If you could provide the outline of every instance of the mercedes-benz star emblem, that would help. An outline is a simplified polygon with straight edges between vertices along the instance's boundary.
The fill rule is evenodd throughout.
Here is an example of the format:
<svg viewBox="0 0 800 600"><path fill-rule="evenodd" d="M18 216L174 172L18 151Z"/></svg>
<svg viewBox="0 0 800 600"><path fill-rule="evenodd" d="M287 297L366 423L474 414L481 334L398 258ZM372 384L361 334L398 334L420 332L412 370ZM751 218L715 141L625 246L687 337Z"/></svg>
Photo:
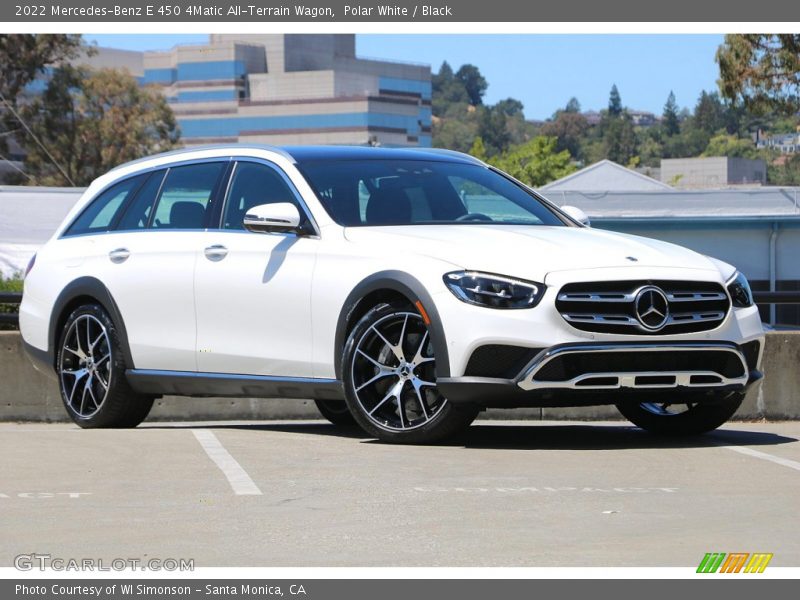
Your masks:
<svg viewBox="0 0 800 600"><path fill-rule="evenodd" d="M636 296L635 303L635 308L636 316L641 325L648 330L653 331L659 330L665 326L669 319L669 306L667 298L663 291L659 288L655 286L645 286L639 290Z"/></svg>

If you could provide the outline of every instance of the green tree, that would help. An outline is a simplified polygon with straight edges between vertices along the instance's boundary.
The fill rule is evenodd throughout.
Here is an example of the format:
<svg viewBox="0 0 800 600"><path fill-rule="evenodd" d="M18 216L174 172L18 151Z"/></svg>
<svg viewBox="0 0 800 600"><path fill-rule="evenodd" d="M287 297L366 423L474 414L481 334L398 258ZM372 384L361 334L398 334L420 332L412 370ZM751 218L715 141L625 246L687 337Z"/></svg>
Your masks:
<svg viewBox="0 0 800 600"><path fill-rule="evenodd" d="M508 128L508 117L504 112L493 107L481 107L478 128L478 134L482 139L485 145L487 153L491 156L505 152L509 148L511 141L511 137Z"/></svg>
<svg viewBox="0 0 800 600"><path fill-rule="evenodd" d="M533 187L538 187L574 172L575 168L567 151L557 151L556 146L557 139L553 137L539 136L523 145L517 146L498 156L489 159L489 163L506 172L524 183Z"/></svg>
<svg viewBox="0 0 800 600"><path fill-rule="evenodd" d="M663 146L658 139L651 136L646 136L638 145L638 151L642 166L655 167L660 166L660 161L663 156L664 150Z"/></svg>
<svg viewBox="0 0 800 600"><path fill-rule="evenodd" d="M702 91L694 111L694 126L710 134L712 134L728 126L725 107L716 92L709 93Z"/></svg>
<svg viewBox="0 0 800 600"><path fill-rule="evenodd" d="M775 160L768 163L768 167L767 174L769 183L774 185L791 186L796 186L800 185L800 154L788 155L779 157Z"/></svg>
<svg viewBox="0 0 800 600"><path fill-rule="evenodd" d="M12 34L10 35L0 35L0 63L2 67L0 74L0 93L6 101L14 105L20 93L38 77L44 75L48 66L60 64L76 57L83 51L89 51L82 44L81 35L43 34Z"/></svg>
<svg viewBox="0 0 800 600"><path fill-rule="evenodd" d="M566 110L557 113L554 119L545 123L541 129L541 134L547 136L557 138L557 151L567 150L576 160L581 154L581 143L589 128L586 118L578 112L574 112Z"/></svg>
<svg viewBox="0 0 800 600"><path fill-rule="evenodd" d="M513 98L507 98L496 103L493 108L503 113L508 117L514 117L524 114L524 106L521 101Z"/></svg>
<svg viewBox="0 0 800 600"><path fill-rule="evenodd" d="M691 120L687 119L679 135L668 137L664 137L662 141L663 147L663 158L674 158L695 157L701 154L708 144L710 137L708 133L691 125Z"/></svg>
<svg viewBox="0 0 800 600"><path fill-rule="evenodd" d="M674 93L670 91L669 95L664 107L662 118L662 126L666 135L671 136L678 134L680 131L680 124L678 114L679 109L677 105Z"/></svg>
<svg viewBox="0 0 800 600"><path fill-rule="evenodd" d="M469 104L470 99L463 82L456 78L450 65L445 61L441 66L439 72L432 77L432 114L438 117L443 116L451 105L458 104Z"/></svg>
<svg viewBox="0 0 800 600"><path fill-rule="evenodd" d="M617 84L613 84L610 93L608 107L608 114L612 117L617 117L621 116L623 111L623 107L620 94L616 85Z"/></svg>
<svg viewBox="0 0 800 600"><path fill-rule="evenodd" d="M568 102L563 112L572 113L581 113L581 107L580 103L576 97L572 97Z"/></svg>
<svg viewBox="0 0 800 600"><path fill-rule="evenodd" d="M451 67L447 61L444 61L440 67L438 72L432 75L432 89L434 94L441 93L444 87L454 79L454 73Z"/></svg>
<svg viewBox="0 0 800 600"><path fill-rule="evenodd" d="M481 137L477 136L474 141L469 151L469 154L480 160L485 161L488 159L486 152L485 146Z"/></svg>
<svg viewBox="0 0 800 600"><path fill-rule="evenodd" d="M26 153L25 166L34 183L42 185L86 185L100 175L121 163L175 147L180 136L172 110L157 89L140 87L135 79L126 71L107 69L92 72L69 66L61 66L54 71L43 94L22 106L21 113L41 145L29 136L21 137L19 141Z"/></svg>
<svg viewBox="0 0 800 600"><path fill-rule="evenodd" d="M602 133L603 151L606 158L619 164L624 165L628 164L633 157L637 155L637 141L634 127L631 118L625 111L621 116L614 118L606 118L601 124Z"/></svg>
<svg viewBox="0 0 800 600"><path fill-rule="evenodd" d="M752 159L761 157L759 151L752 140L739 138L735 136L726 134L721 134L711 138L705 150L703 151L702 156L708 157L717 156L748 158Z"/></svg>
<svg viewBox="0 0 800 600"><path fill-rule="evenodd" d="M488 85L487 81L482 75L476 66L469 64L463 64L455 74L455 78L462 83L472 105L477 106L482 104L482 100Z"/></svg>
<svg viewBox="0 0 800 600"><path fill-rule="evenodd" d="M467 152L478 133L478 112L465 101L447 105L444 113L439 117L434 117L432 121L433 145L437 147L446 148L463 152Z"/></svg>
<svg viewBox="0 0 800 600"><path fill-rule="evenodd" d="M25 92L25 88L37 79L45 75L48 68L77 57L82 52L91 52L88 48L82 45L81 35L46 34L11 34L0 36L0 105L2 116L2 130L15 133L16 138L23 134L24 129L14 114L19 104L19 97ZM7 149L7 136L0 136L0 151Z"/></svg>
<svg viewBox="0 0 800 600"><path fill-rule="evenodd" d="M723 44L717 50L716 59L719 66L720 77L718 83L722 95L734 103L742 102L749 111L763 113L772 111L795 115L800 108L800 34L731 34L725 36Z"/></svg>

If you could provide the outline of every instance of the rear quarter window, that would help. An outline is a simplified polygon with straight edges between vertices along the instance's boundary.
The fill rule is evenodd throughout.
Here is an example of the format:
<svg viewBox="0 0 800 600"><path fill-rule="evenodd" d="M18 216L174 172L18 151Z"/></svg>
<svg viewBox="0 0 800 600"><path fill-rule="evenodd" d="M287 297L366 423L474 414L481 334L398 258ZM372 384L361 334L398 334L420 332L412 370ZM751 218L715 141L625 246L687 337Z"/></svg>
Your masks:
<svg viewBox="0 0 800 600"><path fill-rule="evenodd" d="M124 180L111 186L96 196L86 207L67 229L65 236L107 232L111 228L117 217L123 211L127 201L132 197L145 179L146 175L138 175Z"/></svg>

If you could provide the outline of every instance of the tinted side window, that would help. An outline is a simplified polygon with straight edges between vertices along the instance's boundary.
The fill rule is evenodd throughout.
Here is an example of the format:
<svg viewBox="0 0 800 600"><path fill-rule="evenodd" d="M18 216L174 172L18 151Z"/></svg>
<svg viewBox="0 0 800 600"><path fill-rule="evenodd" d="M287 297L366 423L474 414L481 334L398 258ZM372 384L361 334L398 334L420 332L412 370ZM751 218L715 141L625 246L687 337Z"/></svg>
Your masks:
<svg viewBox="0 0 800 600"><path fill-rule="evenodd" d="M123 208L126 202L140 185L145 176L141 175L130 178L111 186L95 198L78 217L69 228L65 235L72 235L103 232L108 230L114 221L116 216Z"/></svg>
<svg viewBox="0 0 800 600"><path fill-rule="evenodd" d="M200 229L204 227L206 211L225 165L222 161L182 166L169 169L160 193L151 227L155 229Z"/></svg>
<svg viewBox="0 0 800 600"><path fill-rule="evenodd" d="M152 208L162 183L166 170L160 170L149 174L147 180L139 191L134 199L127 208L119 222L116 229L122 231L127 231L145 229L147 226Z"/></svg>
<svg viewBox="0 0 800 600"><path fill-rule="evenodd" d="M241 162L236 165L225 206L222 223L223 229L243 229L243 219L247 211L254 206L265 204L288 202L294 204L303 214L294 194L280 174L274 169L265 165L255 163Z"/></svg>

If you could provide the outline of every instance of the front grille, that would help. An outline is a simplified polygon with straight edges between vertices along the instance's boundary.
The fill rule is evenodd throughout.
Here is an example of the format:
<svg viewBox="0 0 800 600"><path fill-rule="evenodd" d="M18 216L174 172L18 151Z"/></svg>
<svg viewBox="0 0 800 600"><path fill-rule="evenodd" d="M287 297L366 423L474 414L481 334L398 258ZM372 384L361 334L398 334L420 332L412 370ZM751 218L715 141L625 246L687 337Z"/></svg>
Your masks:
<svg viewBox="0 0 800 600"><path fill-rule="evenodd" d="M666 335L704 331L714 329L722 323L730 307L730 301L722 285L712 282L660 280L639 280L637 281L585 282L568 284L560 289L556 302L556 308L565 320L578 329L591 332L639 335ZM642 315L649 308L650 296L642 298L640 294L652 289L662 292L666 302L666 311L661 310L643 319ZM640 309L637 315L637 299L640 299ZM664 312L662 324L660 315Z"/></svg>
<svg viewBox="0 0 800 600"><path fill-rule="evenodd" d="M510 379L516 377L519 373L542 349L538 348L531 348L509 345L490 344L478 347L471 355L465 370L465 376L504 378Z"/></svg>

